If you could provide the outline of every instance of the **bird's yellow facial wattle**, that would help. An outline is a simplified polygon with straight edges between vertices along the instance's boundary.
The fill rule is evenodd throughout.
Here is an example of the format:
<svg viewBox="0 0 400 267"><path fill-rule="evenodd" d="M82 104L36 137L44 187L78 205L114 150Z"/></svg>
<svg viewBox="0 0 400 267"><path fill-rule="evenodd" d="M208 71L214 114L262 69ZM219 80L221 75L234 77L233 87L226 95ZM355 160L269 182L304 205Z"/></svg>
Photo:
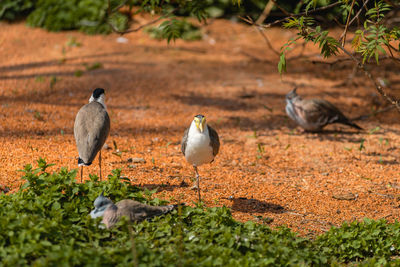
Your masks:
<svg viewBox="0 0 400 267"><path fill-rule="evenodd" d="M196 126L199 131L202 132L204 131L205 119L204 117L200 119L200 118L195 117L194 119L195 123Z"/></svg>

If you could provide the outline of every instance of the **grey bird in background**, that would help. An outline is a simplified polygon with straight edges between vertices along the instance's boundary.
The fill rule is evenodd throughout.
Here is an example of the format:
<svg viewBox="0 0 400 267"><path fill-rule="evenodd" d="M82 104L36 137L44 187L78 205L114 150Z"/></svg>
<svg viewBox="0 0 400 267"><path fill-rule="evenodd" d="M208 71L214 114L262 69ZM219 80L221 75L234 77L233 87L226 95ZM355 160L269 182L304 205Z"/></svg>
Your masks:
<svg viewBox="0 0 400 267"><path fill-rule="evenodd" d="M109 134L110 128L110 119L107 112L105 102L105 94L104 89L98 88L93 91L88 104L84 105L79 111L76 116L74 126L74 135L79 155L78 164L81 168L81 181L82 183L83 171L83 166L87 166L91 165L97 154L99 151L100 181L101 179L101 150Z"/></svg>
<svg viewBox="0 0 400 267"><path fill-rule="evenodd" d="M202 115L196 115L193 120L189 128L186 129L181 143L181 149L186 159L194 168L196 175L196 183L191 189L197 189L198 193L199 202L201 201L199 181L200 179L198 172L197 167L203 164L212 162L219 151L220 145L219 137L216 131L211 127L207 125L205 117Z"/></svg>
<svg viewBox="0 0 400 267"><path fill-rule="evenodd" d="M156 216L160 216L169 212L176 208L179 205L153 206L147 205L136 201L127 199L119 201L115 204L108 198L104 197L104 191L96 199L94 202L95 209L91 211L90 215L92 219L99 217L103 217L102 221L106 226L106 228L110 228L114 226L120 219L124 215L131 222L139 222Z"/></svg>
<svg viewBox="0 0 400 267"><path fill-rule="evenodd" d="M350 121L339 109L329 102L325 100L319 99L302 99L296 92L297 87L286 95L286 112L288 116L303 128L307 131L314 132L318 132L322 130L326 125L336 123L344 124L362 131L362 128L356 124Z"/></svg>

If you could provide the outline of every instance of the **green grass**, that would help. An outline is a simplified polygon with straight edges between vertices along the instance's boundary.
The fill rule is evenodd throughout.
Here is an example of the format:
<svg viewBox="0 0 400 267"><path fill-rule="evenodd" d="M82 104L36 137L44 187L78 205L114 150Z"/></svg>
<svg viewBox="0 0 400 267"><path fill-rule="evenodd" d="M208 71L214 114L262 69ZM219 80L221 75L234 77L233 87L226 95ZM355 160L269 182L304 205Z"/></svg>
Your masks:
<svg viewBox="0 0 400 267"><path fill-rule="evenodd" d="M122 178L119 170L113 170L106 181L99 182L97 176L90 176L90 180L82 184L75 182L76 170L69 171L65 167L54 173L47 172L48 164L41 158L36 169L27 164L23 171L24 185L14 194L0 194L0 257L2 266L22 266L26 265L41 266L132 266L135 262L142 266L321 266L353 263L368 266L391 264L400 264L395 258L399 256L400 234L400 223L389 224L385 220L344 223L340 228L333 228L315 239L302 238L285 227L274 230L264 225L253 222L240 223L233 219L227 207L209 208L199 205L195 207L184 207L164 216L132 225L131 231L128 223L124 219L114 228L110 230L99 229L100 220L91 220L88 214L93 207L94 200L102 190L115 201L126 198L134 199L154 205L165 204L166 202L152 197L152 192L132 186L126 178Z"/></svg>

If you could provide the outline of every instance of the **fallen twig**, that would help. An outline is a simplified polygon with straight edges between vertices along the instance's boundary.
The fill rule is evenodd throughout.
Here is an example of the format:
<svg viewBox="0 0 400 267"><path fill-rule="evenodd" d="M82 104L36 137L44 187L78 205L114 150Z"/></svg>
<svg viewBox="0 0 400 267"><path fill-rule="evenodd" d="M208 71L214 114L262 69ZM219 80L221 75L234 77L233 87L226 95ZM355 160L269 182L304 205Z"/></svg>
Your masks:
<svg viewBox="0 0 400 267"><path fill-rule="evenodd" d="M366 115L362 115L353 119L351 119L351 121L355 121L364 120L377 115L378 114L386 112L391 110L396 107L393 105L386 107L382 109L372 112L371 113Z"/></svg>

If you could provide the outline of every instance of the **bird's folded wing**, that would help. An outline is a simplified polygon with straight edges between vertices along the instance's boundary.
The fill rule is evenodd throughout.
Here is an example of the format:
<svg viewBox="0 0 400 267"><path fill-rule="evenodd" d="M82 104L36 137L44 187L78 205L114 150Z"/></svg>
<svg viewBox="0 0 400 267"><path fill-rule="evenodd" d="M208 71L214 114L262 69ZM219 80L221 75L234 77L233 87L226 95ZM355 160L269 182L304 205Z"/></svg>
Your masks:
<svg viewBox="0 0 400 267"><path fill-rule="evenodd" d="M107 228L110 228L114 226L119 220L121 216L118 212L112 209L108 209L104 212L102 222L103 223L105 224Z"/></svg>
<svg viewBox="0 0 400 267"><path fill-rule="evenodd" d="M137 201L131 200L122 200L115 205L118 207L118 212L119 216L124 216L128 217L132 221L140 221L151 218L155 216L159 216L164 214L174 209L174 205L164 206L153 206L144 204Z"/></svg>
<svg viewBox="0 0 400 267"><path fill-rule="evenodd" d="M219 137L217 133L212 127L208 126L208 129L210 137L210 145L212 146L213 150L213 155L215 156L217 155L219 151L220 145Z"/></svg>
<svg viewBox="0 0 400 267"><path fill-rule="evenodd" d="M184 155L185 155L186 145L187 147L188 136L189 128L187 128L184 133L181 143L181 150Z"/></svg>
<svg viewBox="0 0 400 267"><path fill-rule="evenodd" d="M324 103L322 102L311 100L304 100L294 106L296 113L303 121L317 125L323 126L327 124L331 121L333 113L330 107Z"/></svg>

